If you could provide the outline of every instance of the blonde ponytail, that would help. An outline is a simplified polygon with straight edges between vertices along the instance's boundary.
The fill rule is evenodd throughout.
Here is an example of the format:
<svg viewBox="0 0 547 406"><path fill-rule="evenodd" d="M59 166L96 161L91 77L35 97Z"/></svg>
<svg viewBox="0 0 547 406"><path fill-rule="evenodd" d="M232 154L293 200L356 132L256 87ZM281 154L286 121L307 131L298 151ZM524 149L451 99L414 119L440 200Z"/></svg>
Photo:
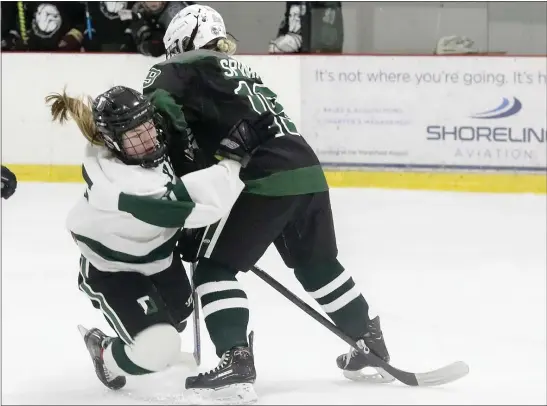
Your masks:
<svg viewBox="0 0 547 406"><path fill-rule="evenodd" d="M68 121L69 115L75 121L83 136L95 145L104 145L99 136L93 117L92 111L90 107L93 101L90 97L85 98L74 98L67 95L64 89L62 94L56 93L52 93L45 98L46 105L51 103L51 111L52 119L62 124Z"/></svg>
<svg viewBox="0 0 547 406"><path fill-rule="evenodd" d="M237 46L235 42L227 38L219 38L216 44L216 49L217 51L225 54L232 55L235 53Z"/></svg>

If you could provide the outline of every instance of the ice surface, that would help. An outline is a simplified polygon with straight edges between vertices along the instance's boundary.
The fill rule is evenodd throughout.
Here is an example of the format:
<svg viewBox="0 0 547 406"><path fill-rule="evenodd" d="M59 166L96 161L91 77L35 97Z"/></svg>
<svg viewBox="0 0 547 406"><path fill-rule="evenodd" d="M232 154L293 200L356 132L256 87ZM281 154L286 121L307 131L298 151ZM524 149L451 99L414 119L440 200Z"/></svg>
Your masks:
<svg viewBox="0 0 547 406"><path fill-rule="evenodd" d="M347 189L332 190L332 197L341 263L350 270L371 306L371 315L379 314L394 366L420 373L461 359L470 365L470 375L444 387L413 388L397 383L383 385L365 384L347 381L334 365L336 356L346 351L348 346L250 273L240 277L249 297L258 376L256 391L263 404L546 404L546 238L547 208L545 195L500 195ZM21 183L14 197L2 203L2 404L183 404L184 379L191 371L180 367L153 375L129 378L126 388L118 392L109 392L97 380L76 324L99 327L111 335L112 330L77 287L79 253L64 225L66 213L83 190L83 185ZM315 307L319 308L301 288L272 247L258 264ZM218 361L203 325L203 370L215 367ZM183 350L192 351L192 335L190 329L183 333Z"/></svg>

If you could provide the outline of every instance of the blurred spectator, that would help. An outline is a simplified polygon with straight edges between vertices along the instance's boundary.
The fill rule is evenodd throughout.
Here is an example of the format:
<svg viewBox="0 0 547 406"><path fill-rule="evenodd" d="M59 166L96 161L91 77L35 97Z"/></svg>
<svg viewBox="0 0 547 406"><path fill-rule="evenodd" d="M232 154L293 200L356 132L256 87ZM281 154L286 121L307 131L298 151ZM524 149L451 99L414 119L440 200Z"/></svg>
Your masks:
<svg viewBox="0 0 547 406"><path fill-rule="evenodd" d="M269 53L342 53L343 43L343 27L342 6L341 2L286 2L286 11L278 31L277 38L271 41L269 47Z"/></svg>
<svg viewBox="0 0 547 406"><path fill-rule="evenodd" d="M156 57L164 54L163 35L172 18L182 9L193 2L176 1L170 2L132 2L76 1L43 3L39 2L1 2L2 51L78 51L82 50L94 52L133 52Z"/></svg>
<svg viewBox="0 0 547 406"><path fill-rule="evenodd" d="M112 1L89 1L83 2L85 6L86 29L84 33L83 45L86 51L95 52L121 52L127 45L127 37L126 30L128 30L132 20L131 10L136 2Z"/></svg>
<svg viewBox="0 0 547 406"><path fill-rule="evenodd" d="M163 43L163 37L170 22L177 13L188 5L194 4L193 2L177 1L171 2L137 2L133 7L132 20L127 31L131 38L124 50L128 52L138 52L144 55L156 57L165 54L165 49Z"/></svg>
<svg viewBox="0 0 547 406"><path fill-rule="evenodd" d="M80 51L85 24L85 8L80 2L27 2L1 1L2 51Z"/></svg>

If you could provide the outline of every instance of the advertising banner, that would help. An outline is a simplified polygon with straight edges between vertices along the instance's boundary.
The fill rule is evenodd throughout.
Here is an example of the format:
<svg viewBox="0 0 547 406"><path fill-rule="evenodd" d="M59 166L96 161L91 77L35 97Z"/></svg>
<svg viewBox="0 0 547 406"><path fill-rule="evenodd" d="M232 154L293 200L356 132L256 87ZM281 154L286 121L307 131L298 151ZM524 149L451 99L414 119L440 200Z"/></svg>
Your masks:
<svg viewBox="0 0 547 406"><path fill-rule="evenodd" d="M301 60L301 130L314 148L325 166L405 168L474 169L545 171L547 166L547 59L543 57L518 58L504 57L470 57L310 56Z"/></svg>

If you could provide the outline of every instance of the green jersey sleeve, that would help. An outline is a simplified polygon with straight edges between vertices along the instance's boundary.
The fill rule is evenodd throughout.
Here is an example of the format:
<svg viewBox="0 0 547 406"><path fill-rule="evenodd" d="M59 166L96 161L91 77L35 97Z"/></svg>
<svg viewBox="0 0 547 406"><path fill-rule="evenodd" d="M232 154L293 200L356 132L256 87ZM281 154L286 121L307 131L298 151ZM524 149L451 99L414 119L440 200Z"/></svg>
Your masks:
<svg viewBox="0 0 547 406"><path fill-rule="evenodd" d="M183 110L182 97L188 90L186 89L187 81L183 72L180 72L180 68L170 64L155 64L149 71L143 82L143 93L168 122L170 127L169 130L179 132L185 135L188 125Z"/></svg>

